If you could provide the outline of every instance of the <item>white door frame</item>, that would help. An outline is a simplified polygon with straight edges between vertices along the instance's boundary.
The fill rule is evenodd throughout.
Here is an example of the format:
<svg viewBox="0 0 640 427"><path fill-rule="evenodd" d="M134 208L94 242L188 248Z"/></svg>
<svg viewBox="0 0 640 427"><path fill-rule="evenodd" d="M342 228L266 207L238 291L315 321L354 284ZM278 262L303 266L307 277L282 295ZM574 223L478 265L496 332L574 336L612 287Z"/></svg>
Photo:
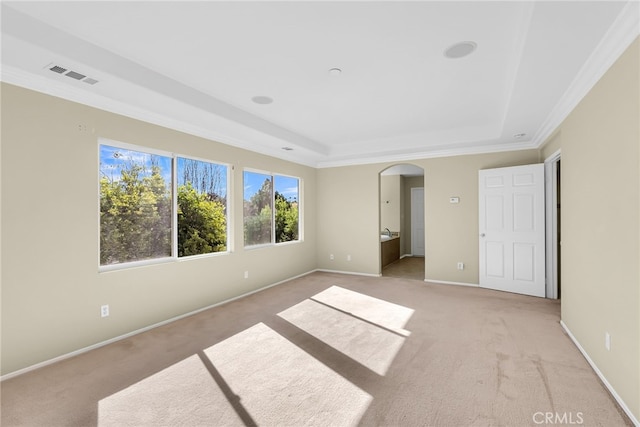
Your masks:
<svg viewBox="0 0 640 427"><path fill-rule="evenodd" d="M558 164L561 158L561 151L560 149L545 159L545 173L546 201L545 206L546 238L546 298L554 299L558 299L558 223L557 212L558 196L557 192L558 178L557 174Z"/></svg>
<svg viewBox="0 0 640 427"><path fill-rule="evenodd" d="M413 256L425 256L426 252L426 238L423 236L425 243L425 248L423 248L422 254L418 249L415 236L415 225L417 220L422 222L422 228L424 234L425 225L425 221L424 219L425 215L424 200L425 202L424 193L424 187L412 187L411 190L411 251ZM422 195L422 215L418 215L418 212L415 210L420 206L416 206L414 194L419 191Z"/></svg>

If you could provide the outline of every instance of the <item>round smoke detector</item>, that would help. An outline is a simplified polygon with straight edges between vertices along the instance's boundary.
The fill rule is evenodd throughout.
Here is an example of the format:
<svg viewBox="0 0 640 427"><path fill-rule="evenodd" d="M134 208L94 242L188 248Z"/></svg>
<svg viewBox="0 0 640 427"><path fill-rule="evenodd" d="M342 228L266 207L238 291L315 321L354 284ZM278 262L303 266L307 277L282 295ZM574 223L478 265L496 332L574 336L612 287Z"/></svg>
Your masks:
<svg viewBox="0 0 640 427"><path fill-rule="evenodd" d="M468 41L464 41L455 44L450 47L444 51L445 57L455 59L464 57L472 53L476 50L477 46L476 42Z"/></svg>

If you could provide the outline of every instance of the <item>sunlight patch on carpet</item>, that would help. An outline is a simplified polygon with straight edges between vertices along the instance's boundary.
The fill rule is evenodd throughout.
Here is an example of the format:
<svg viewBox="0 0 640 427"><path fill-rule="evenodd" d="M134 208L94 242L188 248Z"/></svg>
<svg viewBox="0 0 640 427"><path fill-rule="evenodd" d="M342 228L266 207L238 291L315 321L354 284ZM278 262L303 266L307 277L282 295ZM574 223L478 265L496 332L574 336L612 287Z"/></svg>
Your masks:
<svg viewBox="0 0 640 427"><path fill-rule="evenodd" d="M334 286L278 314L282 318L373 371L382 376L386 374L409 332L402 329L413 313L411 309Z"/></svg>
<svg viewBox="0 0 640 427"><path fill-rule="evenodd" d="M337 286L333 286L315 295L311 299L333 307L341 311L352 314L354 316L376 324L382 327L393 331L405 336L409 336L410 332L403 329L414 312L414 310L406 307Z"/></svg>
<svg viewBox="0 0 640 427"><path fill-rule="evenodd" d="M338 425L342 426L357 425L370 404L372 397L261 322L254 326L227 339L205 350L206 355L218 370L233 392L240 397L240 402L257 425L288 425L292 426L315 425Z"/></svg>
<svg viewBox="0 0 640 427"><path fill-rule="evenodd" d="M371 396L262 323L260 323L101 400L98 405L98 426L189 426L210 425L243 426L248 419L250 424L270 426L281 425L299 426L310 425L332 425L349 426L358 424L372 400Z"/></svg>
<svg viewBox="0 0 640 427"><path fill-rule="evenodd" d="M240 426L244 425L223 393L212 378L209 372L197 354L179 362L100 401L98 407L98 427L146 426L211 425Z"/></svg>

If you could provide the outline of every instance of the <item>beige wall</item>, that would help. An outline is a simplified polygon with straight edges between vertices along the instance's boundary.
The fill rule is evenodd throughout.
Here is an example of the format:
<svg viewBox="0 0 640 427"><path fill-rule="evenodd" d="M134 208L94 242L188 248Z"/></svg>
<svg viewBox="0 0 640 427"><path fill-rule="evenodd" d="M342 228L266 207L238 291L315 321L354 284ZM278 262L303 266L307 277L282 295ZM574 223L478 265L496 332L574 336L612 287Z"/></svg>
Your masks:
<svg viewBox="0 0 640 427"><path fill-rule="evenodd" d="M402 207L401 176L399 175L380 176L380 207L381 229L382 231L386 228L393 232L399 232L401 227L401 209Z"/></svg>
<svg viewBox="0 0 640 427"><path fill-rule="evenodd" d="M378 165L363 165L320 169L317 170L317 205L318 231L317 262L318 268L331 270L369 274L380 274L380 233L381 229L379 213L379 172L386 168ZM351 255L351 261L347 261L347 255ZM334 260L330 259L330 254L334 254Z"/></svg>
<svg viewBox="0 0 640 427"><path fill-rule="evenodd" d="M539 154L536 150L521 151L431 159L424 162L425 176L425 194L426 208L425 212L426 240L426 279L473 284L479 284L479 261L478 170L538 163ZM450 204L450 197L459 197L459 204ZM457 262L463 262L465 266L464 270L457 270Z"/></svg>
<svg viewBox="0 0 640 427"><path fill-rule="evenodd" d="M547 139L541 148L541 160L543 161L549 157L553 155L558 151L561 150L561 145L562 135L561 128L555 131L552 136Z"/></svg>
<svg viewBox="0 0 640 427"><path fill-rule="evenodd" d="M540 162L537 149L512 152L416 160L411 163L423 168L425 172L424 184L425 190L426 277L433 280L478 284L478 173L480 169L512 166ZM378 174L393 163L318 169L318 231L318 267L324 269L371 274L380 274L379 253L379 218L370 213L376 211L379 201ZM460 196L460 203L455 205L448 203L451 196ZM463 261L467 267L462 271L455 269L458 261ZM352 261L346 261L347 255L351 255ZM334 259L330 260L330 254L334 254Z"/></svg>
<svg viewBox="0 0 640 427"><path fill-rule="evenodd" d="M227 299L312 270L316 269L316 170L188 135L9 85L3 84L2 92L2 375ZM236 248L234 253L102 273L98 272L99 219L98 212L98 137L234 164L232 215ZM304 242L244 251L242 245L242 170L245 166L300 177L304 187ZM110 304L111 317L99 318L101 304ZM79 124L87 124L88 132L79 131ZM249 279L244 279L244 270L249 270Z"/></svg>
<svg viewBox="0 0 640 427"><path fill-rule="evenodd" d="M640 213L640 44L637 39L623 56L619 59L567 118L541 152L544 159L561 148L562 222L562 319L587 353L634 414L640 420L640 229L639 225ZM611 333L611 351L605 349L605 332Z"/></svg>

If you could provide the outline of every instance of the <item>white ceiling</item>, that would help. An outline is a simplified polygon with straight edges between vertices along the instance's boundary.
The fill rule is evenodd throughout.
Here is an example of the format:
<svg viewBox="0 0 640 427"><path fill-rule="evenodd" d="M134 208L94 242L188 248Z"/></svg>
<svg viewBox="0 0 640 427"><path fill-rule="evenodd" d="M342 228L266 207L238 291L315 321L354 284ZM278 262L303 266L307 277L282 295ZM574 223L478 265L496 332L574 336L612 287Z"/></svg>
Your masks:
<svg viewBox="0 0 640 427"><path fill-rule="evenodd" d="M638 34L638 1L498 2L475 1L279 2L211 1L181 2L2 2L2 79L8 82L288 160L319 167L538 147ZM449 59L442 52L460 41L475 41L477 50L465 58ZM94 86L49 70L52 63L99 80ZM274 102L265 106L252 101L255 96L269 96ZM335 66L343 71L338 77L328 73Z"/></svg>

